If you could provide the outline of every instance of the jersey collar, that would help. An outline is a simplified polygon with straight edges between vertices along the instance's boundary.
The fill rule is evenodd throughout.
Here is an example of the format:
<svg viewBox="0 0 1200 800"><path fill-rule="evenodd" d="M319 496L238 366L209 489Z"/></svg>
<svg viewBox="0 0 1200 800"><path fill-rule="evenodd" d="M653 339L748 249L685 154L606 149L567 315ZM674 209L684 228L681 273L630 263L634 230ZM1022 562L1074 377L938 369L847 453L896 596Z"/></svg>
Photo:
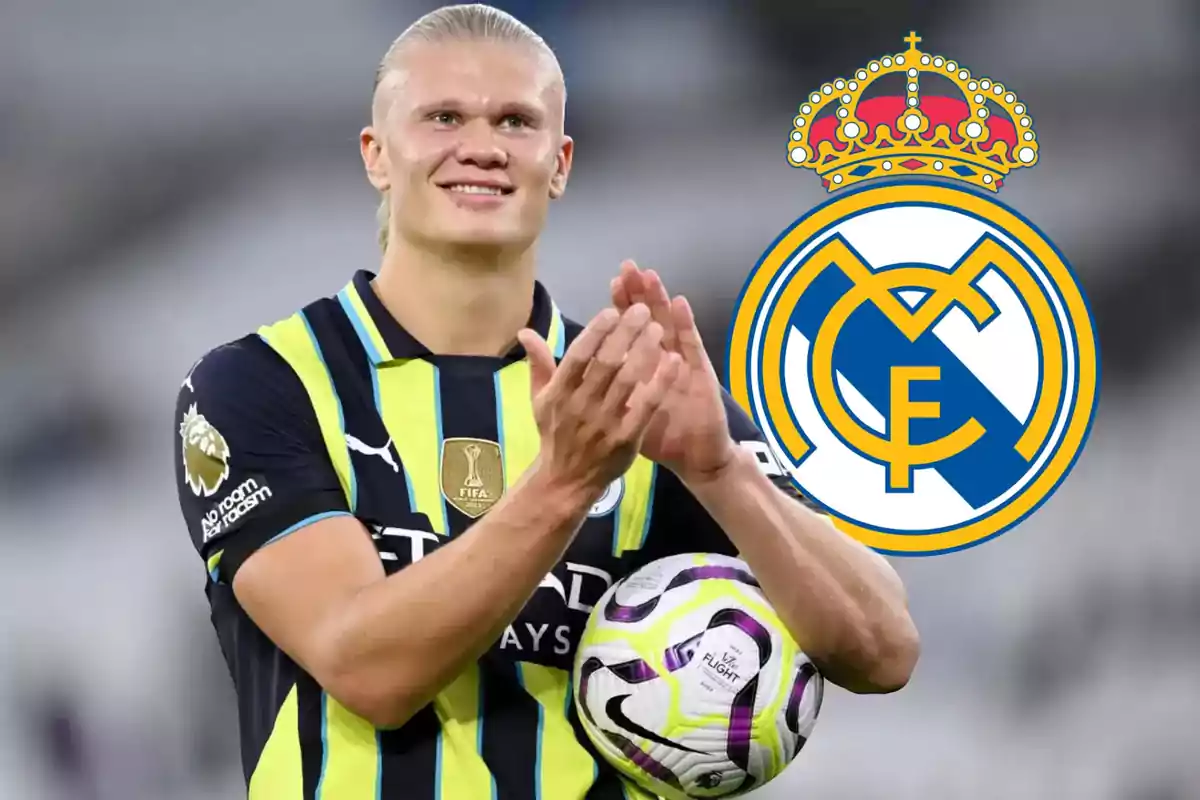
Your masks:
<svg viewBox="0 0 1200 800"><path fill-rule="evenodd" d="M395 360L420 358L433 355L431 351L403 328L383 305L370 284L376 274L364 270L358 271L337 297L372 362L376 366ZM537 331L547 342L556 359L562 359L566 336L561 313L541 282L535 282L532 314L527 325ZM525 358L524 348L518 344L507 355L508 360Z"/></svg>

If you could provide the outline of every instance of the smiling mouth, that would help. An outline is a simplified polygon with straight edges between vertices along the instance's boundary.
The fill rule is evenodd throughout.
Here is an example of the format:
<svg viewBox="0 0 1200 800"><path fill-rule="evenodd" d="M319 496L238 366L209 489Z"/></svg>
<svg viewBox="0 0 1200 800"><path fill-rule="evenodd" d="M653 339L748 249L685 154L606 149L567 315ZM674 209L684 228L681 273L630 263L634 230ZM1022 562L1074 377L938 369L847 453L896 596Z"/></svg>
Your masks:
<svg viewBox="0 0 1200 800"><path fill-rule="evenodd" d="M468 195L499 196L507 196L513 194L513 189L509 187L494 186L474 184L452 183L440 185L442 188L452 193Z"/></svg>

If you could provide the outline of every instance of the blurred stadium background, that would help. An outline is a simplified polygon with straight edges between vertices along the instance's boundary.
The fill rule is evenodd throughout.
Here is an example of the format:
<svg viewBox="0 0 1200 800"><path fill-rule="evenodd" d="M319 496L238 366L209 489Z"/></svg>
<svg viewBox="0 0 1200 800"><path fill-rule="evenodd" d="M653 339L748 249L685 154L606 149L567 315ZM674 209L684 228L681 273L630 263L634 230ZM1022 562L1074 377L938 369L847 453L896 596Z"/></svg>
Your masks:
<svg viewBox="0 0 1200 800"><path fill-rule="evenodd" d="M541 256L543 278L572 317L587 318L605 302L607 282L623 256L657 268L700 309L713 356L722 359L731 306L749 269L781 229L824 197L815 176L786 166L785 139L795 109L808 89L899 47L911 27L925 37L922 45L1013 86L1034 113L1043 163L1010 181L999 198L1030 216L1070 257L1090 297L1104 354L1101 408L1088 448L1067 482L1037 516L993 543L951 556L899 561L923 635L924 657L910 686L897 696L859 697L832 690L813 739L790 772L755 797L879 800L1177 800L1200 797L1196 718L1200 717L1200 550L1189 522L1200 439L1200 244L1195 143L1200 137L1197 5L1180 0L924 0L559 3L518 0L497 3L537 28L559 52L569 83L568 128L579 144L570 192L554 209ZM394 36L435 3L377 0L162 3L145 0L7 0L0 14L0 641L0 796L55 800L236 798L241 792L232 689L206 614L203 569L184 532L172 483L173 396L192 361L204 351L340 287L354 269L376 267L372 192L363 177L355 139L366 118L373 67Z"/></svg>

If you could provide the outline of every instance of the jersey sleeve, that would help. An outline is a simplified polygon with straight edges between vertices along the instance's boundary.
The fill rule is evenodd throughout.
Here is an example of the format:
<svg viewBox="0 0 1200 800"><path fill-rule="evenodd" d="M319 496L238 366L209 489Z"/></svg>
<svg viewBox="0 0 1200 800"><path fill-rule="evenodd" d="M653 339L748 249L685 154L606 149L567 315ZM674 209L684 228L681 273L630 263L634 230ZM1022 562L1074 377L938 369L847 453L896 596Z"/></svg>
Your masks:
<svg viewBox="0 0 1200 800"><path fill-rule="evenodd" d="M712 553L736 556L737 551L721 527L675 474L660 466L655 486L653 511L647 545L643 558L647 561L682 553ZM754 454L762 471L785 493L809 505L778 462L762 432L729 394L722 390L730 434L736 443Z"/></svg>
<svg viewBox="0 0 1200 800"><path fill-rule="evenodd" d="M324 446L319 426L303 385L288 364L255 335L210 351L193 367L179 390L176 407L174 446L176 481L179 504L195 549L203 558L214 581L229 583L244 560L264 544L326 516L349 513L345 495Z"/></svg>

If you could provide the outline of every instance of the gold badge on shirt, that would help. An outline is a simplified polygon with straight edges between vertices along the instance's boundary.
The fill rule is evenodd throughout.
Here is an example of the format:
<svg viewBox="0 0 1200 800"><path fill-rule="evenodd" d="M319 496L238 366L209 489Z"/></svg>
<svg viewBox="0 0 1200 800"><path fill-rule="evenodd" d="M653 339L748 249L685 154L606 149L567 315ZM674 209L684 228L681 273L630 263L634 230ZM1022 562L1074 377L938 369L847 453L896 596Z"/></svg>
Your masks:
<svg viewBox="0 0 1200 800"><path fill-rule="evenodd" d="M182 453L185 481L197 497L209 497L216 493L230 473L230 448L224 437L197 409L197 404L193 403L186 412L179 428L179 434L183 440Z"/></svg>
<svg viewBox="0 0 1200 800"><path fill-rule="evenodd" d="M454 507L471 518L478 518L499 500L504 491L504 478L501 451L498 443L474 438L450 438L443 441L441 475L441 486L444 497Z"/></svg>

